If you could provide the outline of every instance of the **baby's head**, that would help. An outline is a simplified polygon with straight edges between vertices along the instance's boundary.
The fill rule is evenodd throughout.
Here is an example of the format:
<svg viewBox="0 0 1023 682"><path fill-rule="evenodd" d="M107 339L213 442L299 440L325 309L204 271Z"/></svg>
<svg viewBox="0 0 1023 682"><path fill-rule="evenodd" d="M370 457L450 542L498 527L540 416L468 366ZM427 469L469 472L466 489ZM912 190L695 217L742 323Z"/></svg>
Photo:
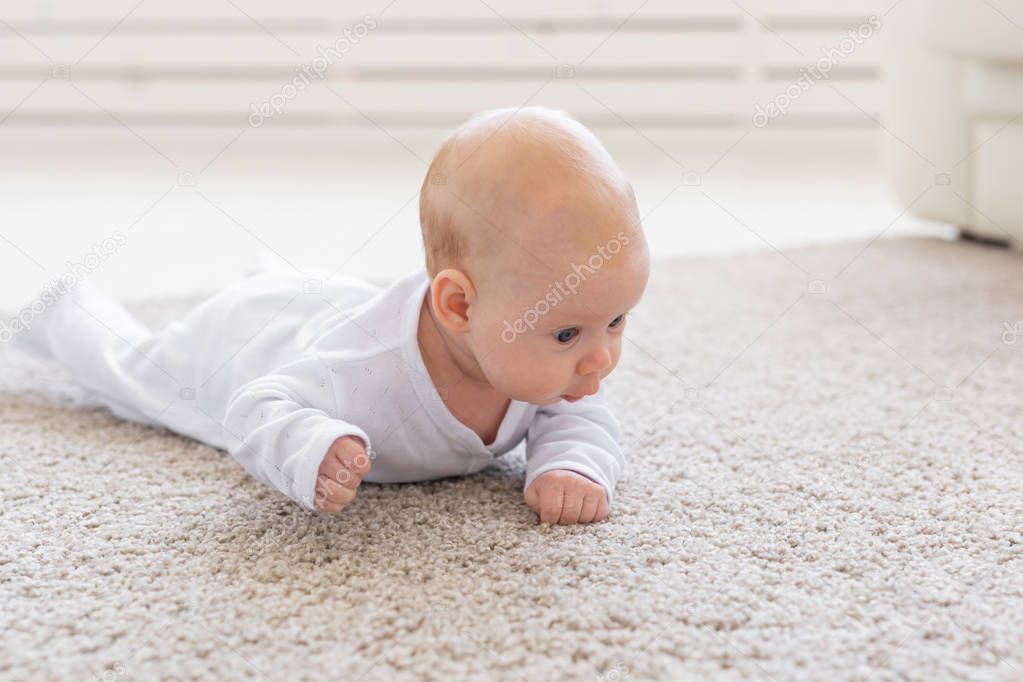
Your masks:
<svg viewBox="0 0 1023 682"><path fill-rule="evenodd" d="M458 347L456 355L471 359L467 370L510 398L537 405L595 393L601 380L614 369L620 356L625 313L640 301L649 275L648 252L632 187L594 134L563 112L540 107L486 111L476 115L447 137L431 163L420 193L420 214L427 270L431 278L431 310L444 335Z"/></svg>

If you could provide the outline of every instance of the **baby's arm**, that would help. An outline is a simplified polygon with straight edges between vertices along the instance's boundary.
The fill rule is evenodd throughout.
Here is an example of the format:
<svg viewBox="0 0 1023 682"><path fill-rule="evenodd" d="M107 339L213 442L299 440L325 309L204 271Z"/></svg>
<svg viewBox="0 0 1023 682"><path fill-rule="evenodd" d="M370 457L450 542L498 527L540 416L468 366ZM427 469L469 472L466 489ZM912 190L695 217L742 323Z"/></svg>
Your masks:
<svg viewBox="0 0 1023 682"><path fill-rule="evenodd" d="M370 444L368 436L359 427L336 418L337 404L328 368L317 357L307 356L242 385L229 399L223 424L229 452L253 477L283 493L310 511L321 507L331 512L340 494L347 495L333 488L318 490L317 480L322 468L330 466L331 472L356 461L361 451L363 458L352 471L355 478L347 478L343 485L351 489L353 498L355 488L370 468L365 454ZM328 465L333 460L338 466Z"/></svg>
<svg viewBox="0 0 1023 682"><path fill-rule="evenodd" d="M598 521L605 517L610 506L616 482L625 469L625 461L619 445L620 425L605 403L603 386L598 393L573 403L563 402L540 407L528 431L526 448L527 470L524 495L526 503L540 515L541 520L551 523L570 523Z"/></svg>

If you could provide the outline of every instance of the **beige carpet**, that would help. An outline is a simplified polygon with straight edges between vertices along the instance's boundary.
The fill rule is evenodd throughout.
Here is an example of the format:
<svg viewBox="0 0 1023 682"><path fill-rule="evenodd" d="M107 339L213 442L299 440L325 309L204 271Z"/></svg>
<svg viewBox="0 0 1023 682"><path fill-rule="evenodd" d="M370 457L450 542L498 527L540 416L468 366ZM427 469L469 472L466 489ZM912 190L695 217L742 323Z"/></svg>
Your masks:
<svg viewBox="0 0 1023 682"><path fill-rule="evenodd" d="M3 503L0 530L0 679L482 680L811 679L1023 679L1023 344L1005 330L1023 317L1023 255L966 244L903 240L865 243L658 264L644 305L629 324L624 360L609 386L623 423L631 465L609 519L598 526L542 527L521 500L522 455L472 478L402 486L367 486L343 516L312 516L247 477L226 454L165 432L123 423L102 410L71 408L77 394L60 372L0 350L0 457ZM187 301L136 306L150 323L171 318Z"/></svg>

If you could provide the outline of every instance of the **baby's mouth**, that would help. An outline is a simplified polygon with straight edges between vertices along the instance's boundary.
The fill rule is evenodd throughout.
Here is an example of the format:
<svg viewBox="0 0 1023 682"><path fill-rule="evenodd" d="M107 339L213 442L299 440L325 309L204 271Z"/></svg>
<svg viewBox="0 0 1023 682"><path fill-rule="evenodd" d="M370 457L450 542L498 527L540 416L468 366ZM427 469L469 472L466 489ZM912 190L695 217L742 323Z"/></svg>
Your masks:
<svg viewBox="0 0 1023 682"><path fill-rule="evenodd" d="M575 396L568 394L563 394L559 398L568 402L575 402L581 399L584 396Z"/></svg>

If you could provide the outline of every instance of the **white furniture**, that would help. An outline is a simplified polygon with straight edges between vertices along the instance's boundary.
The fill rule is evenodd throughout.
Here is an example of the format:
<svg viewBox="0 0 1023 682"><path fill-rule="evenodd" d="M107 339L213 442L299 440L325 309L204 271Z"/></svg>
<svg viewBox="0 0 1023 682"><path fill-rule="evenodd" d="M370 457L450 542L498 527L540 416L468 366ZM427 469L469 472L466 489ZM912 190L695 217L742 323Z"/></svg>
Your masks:
<svg viewBox="0 0 1023 682"><path fill-rule="evenodd" d="M904 0L888 14L885 29L885 117L887 160L894 188L901 203L917 216L954 223L966 233L989 239L1023 244L1023 10L1023 0Z"/></svg>
<svg viewBox="0 0 1023 682"><path fill-rule="evenodd" d="M250 124L299 128L426 126L447 130L481 108L537 103L565 108L586 123L598 128L744 131L750 128L756 102L766 103L790 87L803 66L837 45L870 14L879 15L891 0L822 3L818 0L564 0L436 0L430 3L381 0L269 0L145 2L126 0L30 0L6 3L0 16L0 115L6 125L173 127L213 126L240 129ZM801 95L786 114L771 121L772 131L868 129L872 121L827 87L818 86ZM879 114L878 45L869 40L836 65L832 73L846 95L874 117ZM317 78L300 75L311 66ZM265 104L273 116L257 114Z"/></svg>

